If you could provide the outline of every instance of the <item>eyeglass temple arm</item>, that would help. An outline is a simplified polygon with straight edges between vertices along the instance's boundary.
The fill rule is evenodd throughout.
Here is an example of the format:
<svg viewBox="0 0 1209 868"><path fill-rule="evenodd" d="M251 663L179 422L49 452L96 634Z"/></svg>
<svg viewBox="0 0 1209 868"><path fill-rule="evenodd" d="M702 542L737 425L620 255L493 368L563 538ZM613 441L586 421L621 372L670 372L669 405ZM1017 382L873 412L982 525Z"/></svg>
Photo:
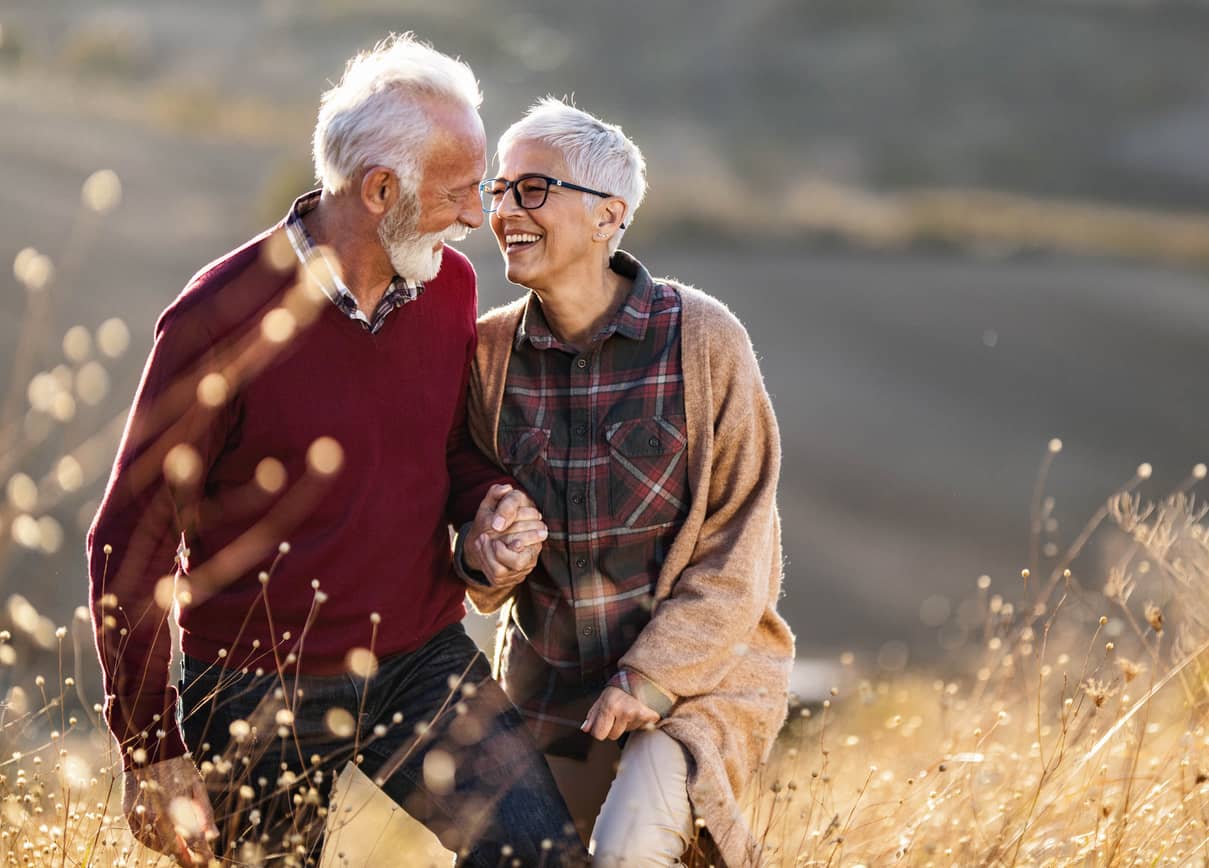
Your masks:
<svg viewBox="0 0 1209 868"><path fill-rule="evenodd" d="M614 198L609 194L601 193L601 192L557 179L549 179L549 182L555 185L593 194L603 198ZM618 228L622 230L626 229L626 222L621 222Z"/></svg>

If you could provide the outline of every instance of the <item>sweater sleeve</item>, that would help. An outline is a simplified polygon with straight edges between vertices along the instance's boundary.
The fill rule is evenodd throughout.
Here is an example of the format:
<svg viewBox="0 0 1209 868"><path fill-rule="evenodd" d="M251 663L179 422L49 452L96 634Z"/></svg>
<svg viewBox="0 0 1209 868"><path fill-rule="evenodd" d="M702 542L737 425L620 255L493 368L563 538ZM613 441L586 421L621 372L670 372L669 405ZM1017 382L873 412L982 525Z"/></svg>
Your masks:
<svg viewBox="0 0 1209 868"><path fill-rule="evenodd" d="M711 334L708 373L714 413L712 452L708 458L707 485L694 496L707 498L706 510L687 565L676 580L668 597L659 603L650 621L620 661L619 666L648 680L661 691L676 698L705 694L715 689L746 649L745 643L769 605L775 577L780 569L776 547L776 494L781 458L777 425L750 341L741 326L727 315L734 334Z"/></svg>
<svg viewBox="0 0 1209 868"><path fill-rule="evenodd" d="M467 396L471 381L471 369L476 353L478 337L476 322L477 296L474 273L471 269L469 276L471 287L468 315L471 338L468 343L464 360L455 415L447 442L446 459L450 482L450 493L447 505L447 520L457 529L473 519L482 500L491 486L498 483L516 486L515 481L496 466L476 447L469 430L467 416Z"/></svg>
<svg viewBox="0 0 1209 868"><path fill-rule="evenodd" d="M491 614L500 609L517 590L523 577L499 585L481 573L472 573L466 568L462 557L467 526L461 527L455 548L455 569L466 586L467 596L474 610L481 615ZM476 369L472 374L469 403L471 414L482 414L481 387ZM498 478L493 480L520 487L510 476L503 475L503 471L484 457L479 448L474 447L476 454L490 465ZM472 419L469 428L473 428L479 420Z"/></svg>
<svg viewBox="0 0 1209 868"><path fill-rule="evenodd" d="M504 472L496 462L495 433L495 415L492 394L501 395L506 375L509 343L516 327L516 307L511 305L505 309L496 309L479 320L478 338L482 342L474 356L470 371L467 408L468 430L480 453L493 458L492 465L500 473ZM504 584L494 584L483 575L481 582L477 576L464 575L463 579L467 587L467 596L474 610L483 616L496 612L518 591L521 579ZM508 479L509 484L517 485Z"/></svg>
<svg viewBox="0 0 1209 868"><path fill-rule="evenodd" d="M515 481L492 464L477 450L466 429L465 416L465 398L460 401L458 417L448 439L446 455L451 488L447 512L448 522L458 529L473 520L479 506L490 487L495 484L505 484L517 487Z"/></svg>
<svg viewBox="0 0 1209 868"><path fill-rule="evenodd" d="M480 582L466 581L467 591L467 596L476 612L481 615L487 615L499 611L517 591L524 577L505 584L485 584Z"/></svg>
<svg viewBox="0 0 1209 868"><path fill-rule="evenodd" d="M175 721L176 690L168 683L171 642L167 618L172 609L175 575L188 570L188 545L195 529L197 506L205 480L228 435L233 416L229 401L202 401L198 387L205 375L216 370L214 344L209 334L191 317L172 307L161 317L106 491L87 538L91 608L97 648L103 669L108 727L120 743L125 767L170 758L186 752ZM201 396L212 397L216 390L201 390Z"/></svg>

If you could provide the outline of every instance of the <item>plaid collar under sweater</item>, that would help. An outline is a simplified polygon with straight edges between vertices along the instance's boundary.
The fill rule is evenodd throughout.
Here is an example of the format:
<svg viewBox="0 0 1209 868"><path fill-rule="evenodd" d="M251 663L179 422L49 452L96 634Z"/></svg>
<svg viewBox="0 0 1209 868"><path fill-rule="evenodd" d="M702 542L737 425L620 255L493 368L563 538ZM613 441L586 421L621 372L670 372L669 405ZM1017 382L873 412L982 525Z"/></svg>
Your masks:
<svg viewBox="0 0 1209 868"><path fill-rule="evenodd" d="M391 312L418 298L424 291L424 285L397 275L373 312L372 317L367 317L358 304L355 298L307 230L302 218L318 205L322 191L314 190L300 197L293 203L285 224L286 233L298 258L311 273L325 294L348 317L358 322L371 333L377 333Z"/></svg>

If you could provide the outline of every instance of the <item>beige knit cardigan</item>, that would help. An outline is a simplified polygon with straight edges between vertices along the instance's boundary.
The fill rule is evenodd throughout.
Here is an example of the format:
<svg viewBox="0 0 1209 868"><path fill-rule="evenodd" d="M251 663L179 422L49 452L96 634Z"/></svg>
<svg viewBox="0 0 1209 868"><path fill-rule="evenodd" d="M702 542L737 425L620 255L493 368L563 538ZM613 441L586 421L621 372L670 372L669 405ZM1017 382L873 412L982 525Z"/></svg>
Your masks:
<svg viewBox="0 0 1209 868"><path fill-rule="evenodd" d="M743 326L723 304L698 290L672 282L682 300L681 334L691 508L657 579L652 618L619 663L649 678L677 701L658 726L681 743L691 755L688 789L695 815L704 821L728 866L739 868L760 863L759 830L748 829L738 798L768 753L785 718L789 677L794 657L794 640L787 623L775 612L783 575L780 524L775 499L781 456L777 425L749 337ZM497 435L507 369L526 298L488 312L479 321L479 343L471 377L469 409L470 430L479 448L501 466ZM502 608L501 623L509 618L515 586L468 590L474 607L485 614Z"/></svg>

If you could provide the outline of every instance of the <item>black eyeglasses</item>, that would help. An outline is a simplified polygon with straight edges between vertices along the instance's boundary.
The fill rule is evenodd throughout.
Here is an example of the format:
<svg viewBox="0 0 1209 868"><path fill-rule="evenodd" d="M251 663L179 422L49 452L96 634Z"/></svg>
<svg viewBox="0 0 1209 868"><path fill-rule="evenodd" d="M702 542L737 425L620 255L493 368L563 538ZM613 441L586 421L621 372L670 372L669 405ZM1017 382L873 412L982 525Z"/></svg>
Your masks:
<svg viewBox="0 0 1209 868"><path fill-rule="evenodd" d="M513 180L498 178L484 180L479 186L483 212L492 213L499 209L504 195L511 189L517 206L526 210L537 210L545 204L551 187L559 187L590 194L603 198L612 198L612 194L602 192L540 174L525 174Z"/></svg>

